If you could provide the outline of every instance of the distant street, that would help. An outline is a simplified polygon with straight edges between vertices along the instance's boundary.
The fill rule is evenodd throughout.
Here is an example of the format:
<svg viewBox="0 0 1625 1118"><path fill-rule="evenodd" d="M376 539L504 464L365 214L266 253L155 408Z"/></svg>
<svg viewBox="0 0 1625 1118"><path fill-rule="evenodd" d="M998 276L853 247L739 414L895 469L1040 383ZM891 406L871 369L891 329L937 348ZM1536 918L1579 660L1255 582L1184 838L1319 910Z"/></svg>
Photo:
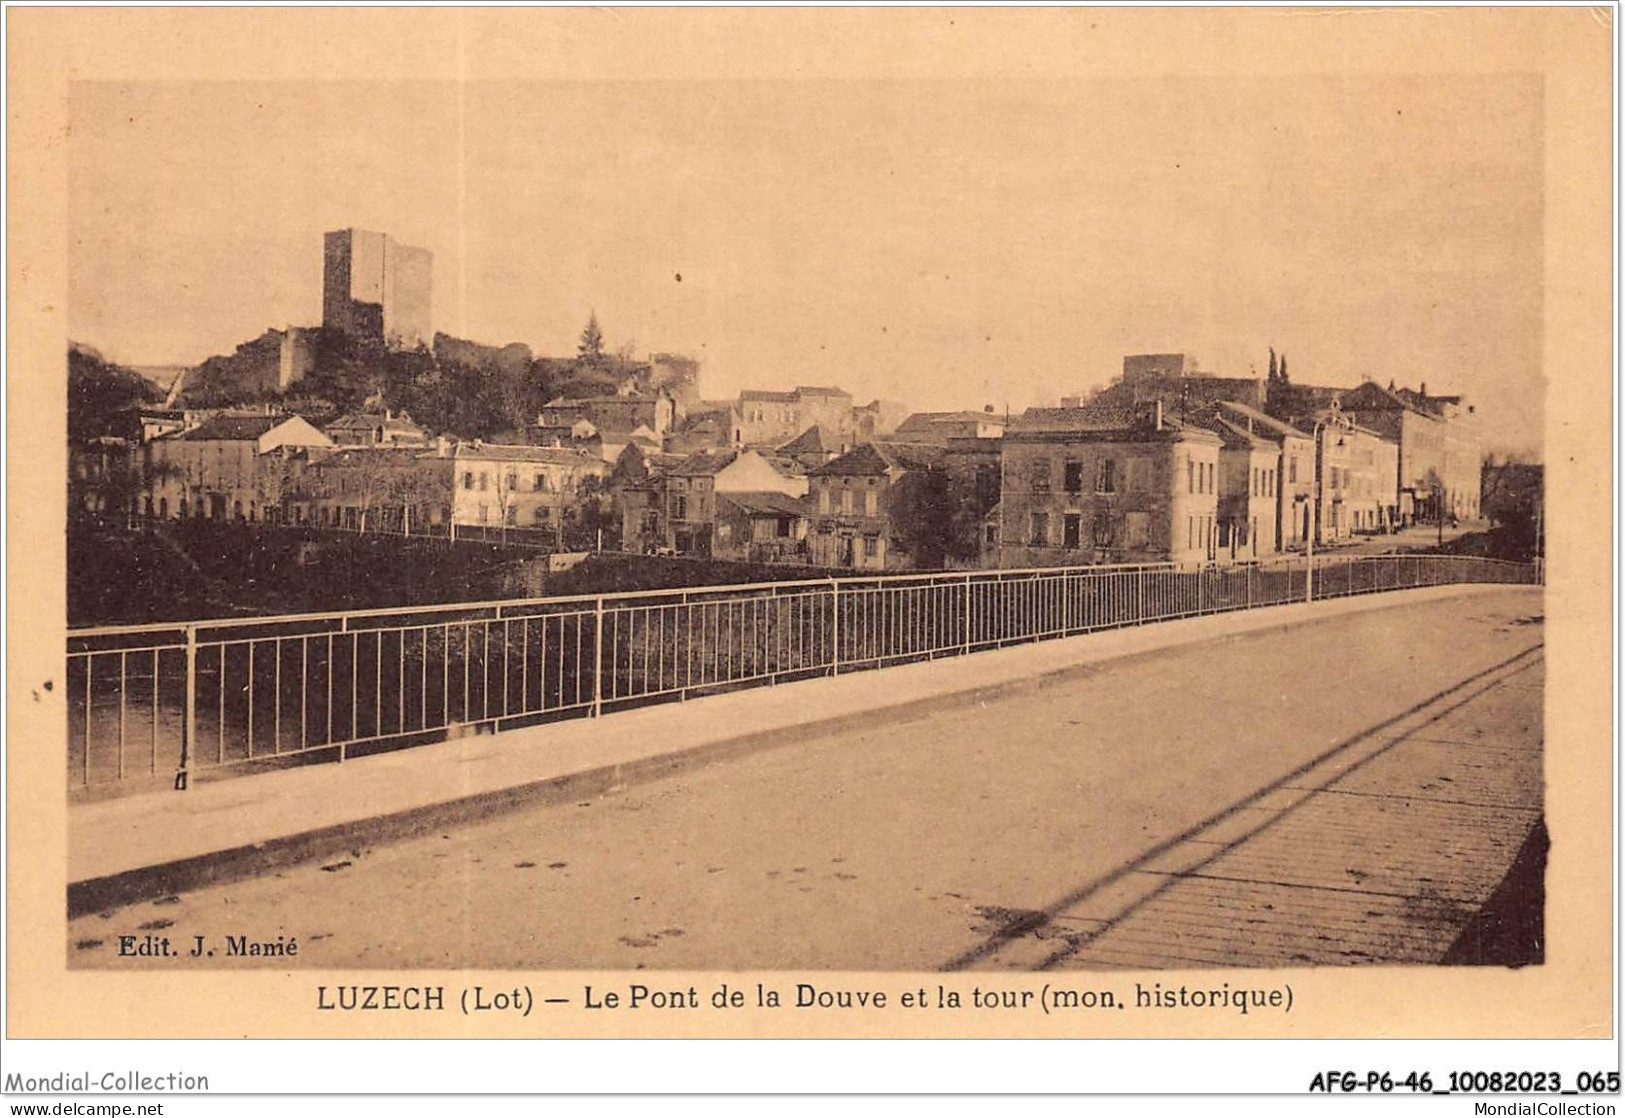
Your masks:
<svg viewBox="0 0 1625 1118"><path fill-rule="evenodd" d="M1457 880L1487 891L1539 814L1541 592L1514 589L1374 611L1121 661L1066 685L758 753L577 805L527 810L472 827L71 921L67 941L70 966L162 966L600 968L931 970L957 966L1158 965L1157 922L1133 938L1138 947L1092 957L1073 940L1052 940L1007 959L1014 929L1067 914L1098 883L1165 850L1177 855L1197 825L1230 808L1274 809L1284 788L1325 784L1367 757L1359 792L1337 797L1335 824L1315 828L1316 841L1271 846L1273 880L1295 882L1294 850L1325 862L1373 841L1365 824L1339 829L1360 806L1438 797L1434 816L1467 836L1389 829L1371 866L1336 863L1336 894L1369 893L1371 918L1398 921L1390 942L1433 951L1439 923L1378 878L1427 868L1448 851L1436 904L1464 904ZM189 947L196 937L298 938L298 957L167 962L114 957L118 936L150 933ZM1340 944L1360 937L1344 923L1323 934L1312 925L1325 907L1304 903L1293 910L1302 937ZM1508 809L1472 792L1488 775L1517 780L1523 796ZM1381 751L1387 735L1437 751L1419 759ZM1316 961L1384 961L1379 944ZM1245 888L1221 899L1237 923L1247 920ZM1259 964L1311 958L1257 948ZM1188 914L1209 902L1162 898Z"/></svg>

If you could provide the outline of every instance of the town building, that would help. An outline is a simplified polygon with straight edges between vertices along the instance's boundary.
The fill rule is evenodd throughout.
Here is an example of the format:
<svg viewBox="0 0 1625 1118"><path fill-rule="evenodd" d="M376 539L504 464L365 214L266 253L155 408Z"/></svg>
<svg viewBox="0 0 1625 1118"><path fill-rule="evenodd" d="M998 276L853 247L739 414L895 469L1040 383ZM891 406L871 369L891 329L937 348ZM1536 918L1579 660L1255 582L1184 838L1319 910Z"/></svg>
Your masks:
<svg viewBox="0 0 1625 1118"><path fill-rule="evenodd" d="M1221 439L1212 431L1168 417L1157 402L1141 407L1032 408L1012 421L1004 436L998 518L1000 566L1019 567L1170 561L1183 566L1203 565L1218 560L1218 476Z"/></svg>
<svg viewBox="0 0 1625 1118"><path fill-rule="evenodd" d="M1330 544L1353 536L1393 530L1397 526L1398 502L1396 486L1398 446L1343 414L1334 401L1333 407L1315 419L1314 428L1318 430L1316 457L1315 544Z"/></svg>
<svg viewBox="0 0 1625 1118"><path fill-rule="evenodd" d="M385 447L424 447L429 443L428 433L405 413L396 413L386 409L378 412L351 412L327 425L324 429L336 446Z"/></svg>
<svg viewBox="0 0 1625 1118"><path fill-rule="evenodd" d="M538 429L568 428L579 432L579 423L587 422L604 443L624 447L641 428L644 436L662 444L666 434L681 421L683 413L670 393L662 389L649 393L631 391L604 396L553 399L543 406L537 420Z"/></svg>
<svg viewBox="0 0 1625 1118"><path fill-rule="evenodd" d="M218 520L232 519L253 521L278 515L290 462L296 454L327 450L334 445L329 437L299 415L224 413L207 418L195 427L154 439L145 445L142 468L144 513L150 518L167 519L200 517Z"/></svg>
<svg viewBox="0 0 1625 1118"><path fill-rule="evenodd" d="M910 410L905 403L877 398L868 404L853 406L854 426L854 444L893 436L897 428L910 414Z"/></svg>
<svg viewBox="0 0 1625 1118"><path fill-rule="evenodd" d="M459 444L454 451L455 475L452 522L458 526L498 527L561 530L588 491L595 489L610 469L603 460L574 449L476 442Z"/></svg>
<svg viewBox="0 0 1625 1118"><path fill-rule="evenodd" d="M432 254L424 249L401 244L387 234L351 228L324 234L323 326L352 337L380 342L392 349L412 349L427 345L433 337L431 322L432 292Z"/></svg>
<svg viewBox="0 0 1625 1118"><path fill-rule="evenodd" d="M1280 549L1277 529L1279 472L1279 447L1270 440L1216 410L1202 424L1220 436L1218 488L1218 536L1216 544L1221 557L1233 562L1268 558Z"/></svg>
<svg viewBox="0 0 1625 1118"><path fill-rule="evenodd" d="M971 438L994 439L1001 437L1007 424L1007 417L994 413L990 406L982 411L918 412L907 417L896 429L895 437L899 440L944 445L952 438Z"/></svg>
<svg viewBox="0 0 1625 1118"><path fill-rule="evenodd" d="M1311 507L1314 499L1315 445L1310 434L1247 405L1230 401L1220 401L1217 406L1218 414L1250 434L1269 439L1276 448L1276 507L1274 513L1276 539L1280 550L1295 550L1305 546L1311 529Z"/></svg>
<svg viewBox="0 0 1625 1118"><path fill-rule="evenodd" d="M941 565L924 553L928 543L940 546L945 524L921 522L933 507L945 507L945 501L930 501L933 489L946 484L945 448L937 445L874 440L808 472L812 522L809 531L809 557L815 566L864 570L906 570Z"/></svg>
<svg viewBox="0 0 1625 1118"><path fill-rule="evenodd" d="M689 411L676 431L669 433L665 441L667 451L685 454L706 450L743 446L743 430L742 413L734 401L702 401Z"/></svg>
<svg viewBox="0 0 1625 1118"><path fill-rule="evenodd" d="M669 468L653 471L642 481L626 486L621 494L623 548L637 552L661 551L709 557L716 552L719 495L774 492L794 499L806 493L807 478L787 475L768 458L748 448L695 452Z"/></svg>
<svg viewBox="0 0 1625 1118"><path fill-rule="evenodd" d="M336 448L332 453L306 460L284 487L280 517L283 523L378 533L405 534L445 534L452 519L454 461L448 449L373 446Z"/></svg>
<svg viewBox="0 0 1625 1118"><path fill-rule="evenodd" d="M841 440L851 441L855 424L853 399L850 393L835 387L799 386L790 391L743 390L739 395L740 441L747 446L779 446L814 425L821 425Z"/></svg>
<svg viewBox="0 0 1625 1118"><path fill-rule="evenodd" d="M793 439L776 449L776 456L793 460L804 469L813 469L826 463L851 449L853 444L849 438L845 438L815 423Z"/></svg>
<svg viewBox="0 0 1625 1118"><path fill-rule="evenodd" d="M808 519L805 499L774 491L720 493L716 500L716 525L711 554L716 558L765 563L807 563L807 533Z"/></svg>

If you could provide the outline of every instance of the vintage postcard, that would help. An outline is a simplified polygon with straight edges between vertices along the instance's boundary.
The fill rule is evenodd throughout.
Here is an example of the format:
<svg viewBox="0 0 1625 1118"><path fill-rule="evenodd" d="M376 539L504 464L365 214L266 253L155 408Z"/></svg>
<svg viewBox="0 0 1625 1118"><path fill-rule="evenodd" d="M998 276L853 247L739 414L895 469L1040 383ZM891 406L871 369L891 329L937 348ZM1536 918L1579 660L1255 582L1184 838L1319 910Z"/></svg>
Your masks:
<svg viewBox="0 0 1625 1118"><path fill-rule="evenodd" d="M17 1037L1605 1037L1614 1027L1610 611L1612 8L603 10L9 9L8 1034Z"/></svg>

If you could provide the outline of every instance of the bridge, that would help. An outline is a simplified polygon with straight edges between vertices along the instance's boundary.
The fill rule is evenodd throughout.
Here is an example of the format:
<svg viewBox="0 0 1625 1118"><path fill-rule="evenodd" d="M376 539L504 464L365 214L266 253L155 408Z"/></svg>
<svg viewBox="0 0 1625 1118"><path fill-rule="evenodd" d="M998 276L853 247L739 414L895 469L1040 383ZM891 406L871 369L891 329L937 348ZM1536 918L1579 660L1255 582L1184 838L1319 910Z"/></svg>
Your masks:
<svg viewBox="0 0 1625 1118"><path fill-rule="evenodd" d="M445 618L368 615L202 624L183 633L192 679L130 684L132 661L168 663L146 632L79 635L88 713L71 724L70 763L93 777L125 756L124 780L86 780L70 810L70 957L76 966L118 965L106 936L124 925L203 926L220 904L315 940L308 965L387 964L913 968L1199 965L1260 959L1356 962L1443 957L1460 950L1502 881L1539 844L1540 595L1526 567L1407 555L1317 563L1311 604L1306 570L1083 569L804 583L459 609ZM90 657L120 660L127 692L179 696L187 791L140 785L130 743L150 746L174 725L118 711L115 754L96 746L110 720ZM458 912L351 923L341 912L411 904L432 888L560 913L558 926L527 935ZM285 748L297 709L326 732L311 681L355 727L308 748ZM438 743L358 757L404 724L409 745L435 700L452 710ZM707 905L725 905L761 936L707 918ZM1370 865L1341 864L1360 850L1378 850ZM386 941L366 942L365 926L386 926ZM289 764L336 753L346 764Z"/></svg>

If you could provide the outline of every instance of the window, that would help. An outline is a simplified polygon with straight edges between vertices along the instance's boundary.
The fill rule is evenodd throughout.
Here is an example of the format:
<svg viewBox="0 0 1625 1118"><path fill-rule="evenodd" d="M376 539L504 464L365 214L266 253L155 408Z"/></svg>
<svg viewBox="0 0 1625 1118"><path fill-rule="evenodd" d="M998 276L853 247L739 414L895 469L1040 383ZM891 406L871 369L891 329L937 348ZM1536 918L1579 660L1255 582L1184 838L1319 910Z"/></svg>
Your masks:
<svg viewBox="0 0 1625 1118"><path fill-rule="evenodd" d="M997 541L997 536L996 525L990 523L985 525L984 530L984 537L986 545L994 545Z"/></svg>
<svg viewBox="0 0 1625 1118"><path fill-rule="evenodd" d="M1262 489L1261 470L1257 467L1253 467L1251 471L1251 495L1256 496L1262 495Z"/></svg>
<svg viewBox="0 0 1625 1118"><path fill-rule="evenodd" d="M477 519L480 524L485 524L488 520L488 506L484 503L480 503L477 508Z"/></svg>
<svg viewBox="0 0 1625 1118"><path fill-rule="evenodd" d="M682 495L678 495L673 499L674 519L682 520L687 518L687 498Z"/></svg>
<svg viewBox="0 0 1625 1118"><path fill-rule="evenodd" d="M864 514L869 517L877 516L878 508L877 492L873 490L867 490L864 495Z"/></svg>
<svg viewBox="0 0 1625 1118"><path fill-rule="evenodd" d="M874 558L878 556L879 552L879 538L876 536L865 536L863 542L863 552L866 558Z"/></svg>
<svg viewBox="0 0 1625 1118"><path fill-rule="evenodd" d="M1298 479L1297 476L1298 471L1297 469L1298 461L1295 455L1288 458L1288 477L1289 483L1296 483Z"/></svg>
<svg viewBox="0 0 1625 1118"><path fill-rule="evenodd" d="M1143 493L1148 489L1147 478L1148 462L1139 458L1129 459L1127 466L1127 491L1134 493Z"/></svg>
<svg viewBox="0 0 1625 1118"><path fill-rule="evenodd" d="M479 491L485 491L488 489L489 478L487 473L482 470L479 474Z"/></svg>
<svg viewBox="0 0 1625 1118"><path fill-rule="evenodd" d="M1214 471L1215 467L1213 463L1206 463L1204 467L1206 472L1206 492L1210 494L1215 492L1214 477Z"/></svg>
<svg viewBox="0 0 1625 1118"><path fill-rule="evenodd" d="M1102 513L1095 516L1092 523L1092 534L1095 546L1099 548L1108 548L1113 545L1115 537L1115 527L1113 519L1110 515Z"/></svg>
<svg viewBox="0 0 1625 1118"><path fill-rule="evenodd" d="M1195 546L1195 517L1188 517L1187 549L1193 549Z"/></svg>
<svg viewBox="0 0 1625 1118"><path fill-rule="evenodd" d="M548 490L548 480L547 475L543 472L537 471L534 476L533 485L533 491L544 492Z"/></svg>
<svg viewBox="0 0 1625 1118"><path fill-rule="evenodd" d="M504 484L508 492L512 492L518 489L517 472L510 471L505 475Z"/></svg>
<svg viewBox="0 0 1625 1118"><path fill-rule="evenodd" d="M792 518L788 516L781 516L777 518L776 535L781 538L788 538L792 533Z"/></svg>
<svg viewBox="0 0 1625 1118"><path fill-rule="evenodd" d="M1051 478L1052 464L1048 458L1039 458L1032 461L1030 466L1033 491L1039 494L1048 494L1051 490Z"/></svg>
<svg viewBox="0 0 1625 1118"><path fill-rule="evenodd" d="M472 471L465 471L463 474L463 488L466 490L472 490L474 486L474 475Z"/></svg>
<svg viewBox="0 0 1625 1118"><path fill-rule="evenodd" d="M1097 464L1095 488L1098 493L1114 493L1116 489L1116 462L1111 458L1107 457L1101 459Z"/></svg>
<svg viewBox="0 0 1625 1118"><path fill-rule="evenodd" d="M1187 492L1193 494L1196 492L1195 481L1195 464L1193 458L1187 457Z"/></svg>
<svg viewBox="0 0 1625 1118"><path fill-rule="evenodd" d="M1033 546L1048 546L1048 514L1044 512L1032 512L1030 523L1030 540Z"/></svg>
<svg viewBox="0 0 1625 1118"><path fill-rule="evenodd" d="M1143 549L1149 545L1149 514L1144 512L1130 512L1125 515L1124 545L1131 549Z"/></svg>
<svg viewBox="0 0 1625 1118"><path fill-rule="evenodd" d="M1080 533L1081 515L1076 513L1069 513L1064 515L1063 524L1063 546L1069 549L1077 549L1080 545Z"/></svg>
<svg viewBox="0 0 1625 1118"><path fill-rule="evenodd" d="M1083 484L1083 467L1081 462L1069 461L1064 464L1063 473L1063 482L1065 491L1070 494L1076 494L1081 493Z"/></svg>
<svg viewBox="0 0 1625 1118"><path fill-rule="evenodd" d="M514 507L508 507L505 511L504 521L507 525L517 525L517 509Z"/></svg>
<svg viewBox="0 0 1625 1118"><path fill-rule="evenodd" d="M850 489L843 489L841 495L840 512L845 515L850 515L853 510L853 496Z"/></svg>
<svg viewBox="0 0 1625 1118"><path fill-rule="evenodd" d="M821 513L828 513L830 509L830 495L828 487L828 482L820 486L818 493L818 511Z"/></svg>
<svg viewBox="0 0 1625 1118"><path fill-rule="evenodd" d="M534 520L539 524L543 524L549 521L550 510L548 506L543 505L535 507L534 514Z"/></svg>

